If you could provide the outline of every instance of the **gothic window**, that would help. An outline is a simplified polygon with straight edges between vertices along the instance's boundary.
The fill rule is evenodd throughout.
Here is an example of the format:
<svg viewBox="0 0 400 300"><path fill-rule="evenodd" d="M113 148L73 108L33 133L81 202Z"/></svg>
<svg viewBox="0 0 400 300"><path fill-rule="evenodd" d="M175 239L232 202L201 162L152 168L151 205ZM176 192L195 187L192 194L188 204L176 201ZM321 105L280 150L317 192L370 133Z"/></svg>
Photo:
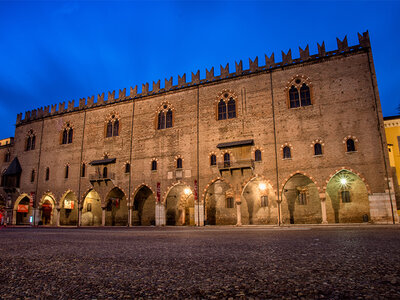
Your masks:
<svg viewBox="0 0 400 300"><path fill-rule="evenodd" d="M32 170L31 173L31 177L30 181L33 182L34 182L35 178L35 170Z"/></svg>
<svg viewBox="0 0 400 300"><path fill-rule="evenodd" d="M227 197L226 200L226 208L234 208L234 198L232 197Z"/></svg>
<svg viewBox="0 0 400 300"><path fill-rule="evenodd" d="M316 143L315 145L314 143L314 155L322 155L322 147L320 143Z"/></svg>
<svg viewBox="0 0 400 300"><path fill-rule="evenodd" d="M353 139L347 139L346 144L346 146L347 152L351 152L356 151L355 144Z"/></svg>
<svg viewBox="0 0 400 300"><path fill-rule="evenodd" d="M262 159L262 157L261 150L257 149L255 152L255 161L261 161Z"/></svg>
<svg viewBox="0 0 400 300"><path fill-rule="evenodd" d="M306 106L311 105L310 89L309 88L304 82L300 89L301 106Z"/></svg>
<svg viewBox="0 0 400 300"><path fill-rule="evenodd" d="M218 104L218 120L222 120L226 119L226 103L221 99L219 103Z"/></svg>
<svg viewBox="0 0 400 300"><path fill-rule="evenodd" d="M350 203L351 201L350 195L350 191L346 190L342 190L340 195L341 197L342 204L343 203Z"/></svg>
<svg viewBox="0 0 400 300"><path fill-rule="evenodd" d="M290 82L288 82L288 94L289 102L288 104L289 108L294 108L313 105L312 104L310 85L310 79L303 76L294 79Z"/></svg>
<svg viewBox="0 0 400 300"><path fill-rule="evenodd" d="M66 165L65 168L65 179L67 179L69 175L69 165Z"/></svg>
<svg viewBox="0 0 400 300"><path fill-rule="evenodd" d="M66 124L61 134L62 135L61 140L61 144L68 144L72 143L73 139L73 129L69 123L66 123Z"/></svg>
<svg viewBox="0 0 400 300"><path fill-rule="evenodd" d="M103 178L109 178L106 176L108 176L107 172L108 174L108 170L107 167L103 167Z"/></svg>
<svg viewBox="0 0 400 300"><path fill-rule="evenodd" d="M45 180L48 181L49 179L49 167L47 167L45 171Z"/></svg>
<svg viewBox="0 0 400 300"><path fill-rule="evenodd" d="M84 163L82 163L81 168L81 177L85 177L86 173L85 175L86 171L86 164Z"/></svg>
<svg viewBox="0 0 400 300"><path fill-rule="evenodd" d="M290 108L300 107L298 106L300 106L298 90L293 86L292 86L289 92L290 104Z"/></svg>
<svg viewBox="0 0 400 300"><path fill-rule="evenodd" d="M151 169L152 171L156 171L157 169L157 161L155 160L153 160L151 164Z"/></svg>
<svg viewBox="0 0 400 300"><path fill-rule="evenodd" d="M217 98L216 109L216 116L217 120L219 120L232 119L237 117L236 97L234 93L233 92L228 90L224 90L223 92L219 94Z"/></svg>
<svg viewBox="0 0 400 300"><path fill-rule="evenodd" d="M177 169L182 169L182 158L177 158L176 165Z"/></svg>
<svg viewBox="0 0 400 300"><path fill-rule="evenodd" d="M236 116L236 103L234 99L233 98L229 98L231 99L229 100L227 105L228 107L228 119L235 118Z"/></svg>
<svg viewBox="0 0 400 300"><path fill-rule="evenodd" d="M285 146L283 149L283 157L284 159L288 159L291 158L291 150L289 146Z"/></svg>
<svg viewBox="0 0 400 300"><path fill-rule="evenodd" d="M210 156L210 165L212 166L216 165L216 154L215 156L214 154Z"/></svg>
<svg viewBox="0 0 400 300"><path fill-rule="evenodd" d="M158 113L157 124L157 129L173 128L173 111L170 105L168 104L163 104Z"/></svg>
<svg viewBox="0 0 400 300"><path fill-rule="evenodd" d="M268 196L264 195L265 196L261 196L261 207L268 207Z"/></svg>
<svg viewBox="0 0 400 300"><path fill-rule="evenodd" d="M131 164L127 163L125 165L125 173L130 173L130 165Z"/></svg>
<svg viewBox="0 0 400 300"><path fill-rule="evenodd" d="M73 137L73 130L71 127L68 133L68 143L72 143Z"/></svg>
<svg viewBox="0 0 400 300"><path fill-rule="evenodd" d="M225 153L224 156L224 167L230 167L230 155L229 153Z"/></svg>
<svg viewBox="0 0 400 300"><path fill-rule="evenodd" d="M32 130L31 129L28 133L28 135L26 141L25 150L27 151L36 149L35 148L35 136Z"/></svg>
<svg viewBox="0 0 400 300"><path fill-rule="evenodd" d="M106 129L105 127L106 135L105 133L106 138L117 136L119 135L120 124L119 121L118 117L114 114L112 114L106 123Z"/></svg>
<svg viewBox="0 0 400 300"><path fill-rule="evenodd" d="M64 129L63 131L62 140L62 144L67 144L67 139L68 133L67 129Z"/></svg>

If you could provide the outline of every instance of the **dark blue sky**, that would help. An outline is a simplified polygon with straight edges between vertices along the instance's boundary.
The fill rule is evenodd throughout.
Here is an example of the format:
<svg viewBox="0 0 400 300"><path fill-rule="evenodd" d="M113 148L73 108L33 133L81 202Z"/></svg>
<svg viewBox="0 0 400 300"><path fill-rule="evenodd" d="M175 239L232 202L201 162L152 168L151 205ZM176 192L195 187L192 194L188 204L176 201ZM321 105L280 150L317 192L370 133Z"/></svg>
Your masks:
<svg viewBox="0 0 400 300"><path fill-rule="evenodd" d="M161 79L162 87L165 79L173 76L176 84L178 75L186 73L189 82L191 72L200 69L201 78L205 78L205 69L213 66L219 75L219 65L229 63L232 72L236 61L243 60L244 67L248 67L248 58L259 56L260 65L264 65L264 54L275 52L275 61L281 61L281 50L287 51L291 47L293 58L299 57L298 46L304 47L309 43L311 55L317 52L317 42L325 41L327 51L336 49L336 37L348 36L349 45L358 44L357 35L369 29L384 116L397 114L400 97L396 92L397 80L400 76L400 60L397 56L400 48L400 2L370 1L319 1L273 2L265 1L249 2L229 1L181 2L153 1L142 2L136 1L0 1L0 139L14 135L14 126L17 113L60 102L85 97L104 92L126 88L148 82L152 87L152 82Z"/></svg>

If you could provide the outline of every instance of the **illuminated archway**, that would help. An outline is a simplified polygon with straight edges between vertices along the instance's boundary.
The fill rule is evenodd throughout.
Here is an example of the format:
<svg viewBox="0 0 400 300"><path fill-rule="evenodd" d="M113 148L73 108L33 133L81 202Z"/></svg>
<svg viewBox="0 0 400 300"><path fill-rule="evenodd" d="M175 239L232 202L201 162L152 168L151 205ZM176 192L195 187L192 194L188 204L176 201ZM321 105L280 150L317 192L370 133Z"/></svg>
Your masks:
<svg viewBox="0 0 400 300"><path fill-rule="evenodd" d="M77 199L73 191L68 191L61 197L60 206L60 225L77 225L78 219L78 210Z"/></svg>
<svg viewBox="0 0 400 300"><path fill-rule="evenodd" d="M31 206L30 205L30 197L26 194L21 194L15 202L13 210L13 221L12 223L16 225L27 225L31 224L30 221L30 217L33 216L33 210Z"/></svg>
<svg viewBox="0 0 400 300"><path fill-rule="evenodd" d="M192 190L189 185L183 183L179 183L170 188L165 198L166 216L166 225L195 225L194 210L194 196Z"/></svg>
<svg viewBox="0 0 400 300"><path fill-rule="evenodd" d="M205 197L206 211L205 219L208 225L235 225L237 222L237 214L234 193L232 186L226 181L221 178L212 181L206 188Z"/></svg>
<svg viewBox="0 0 400 300"><path fill-rule="evenodd" d="M50 194L45 194L42 198L39 204L40 216L39 225L56 225L56 216L57 218L56 204L55 200L52 194L48 193Z"/></svg>
<svg viewBox="0 0 400 300"><path fill-rule="evenodd" d="M328 183L326 189L327 205L327 214L328 222L333 223L359 223L370 219L370 211L367 186L364 182L358 175L351 171L344 169L337 172L336 174L332 176Z"/></svg>
<svg viewBox="0 0 400 300"><path fill-rule="evenodd" d="M83 201L82 209L81 224L83 226L100 226L102 223L102 217L101 200L99 194L93 189L89 190L85 197Z"/></svg>

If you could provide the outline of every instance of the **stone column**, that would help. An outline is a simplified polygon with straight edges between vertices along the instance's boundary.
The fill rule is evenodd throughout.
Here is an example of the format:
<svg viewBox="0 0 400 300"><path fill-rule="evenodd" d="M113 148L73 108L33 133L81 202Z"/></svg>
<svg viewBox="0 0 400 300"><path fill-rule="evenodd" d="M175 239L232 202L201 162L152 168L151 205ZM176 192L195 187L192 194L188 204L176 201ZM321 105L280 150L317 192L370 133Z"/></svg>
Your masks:
<svg viewBox="0 0 400 300"><path fill-rule="evenodd" d="M81 221L82 216L82 212L83 208L79 203L78 206L78 221L77 225L78 227L82 225L82 219Z"/></svg>
<svg viewBox="0 0 400 300"><path fill-rule="evenodd" d="M102 226L105 226L106 217L105 212L106 214L106 207L102 207Z"/></svg>
<svg viewBox="0 0 400 300"><path fill-rule="evenodd" d="M133 206L128 206L128 227L131 227L132 225L132 218L133 210Z"/></svg>
<svg viewBox="0 0 400 300"><path fill-rule="evenodd" d="M57 227L61 226L60 225L60 213L61 209L57 207L56 210L57 211L56 222Z"/></svg>
<svg viewBox="0 0 400 300"><path fill-rule="evenodd" d="M235 203L236 201L237 215L237 222L236 226L240 226L242 225L241 218L241 199L240 195L238 196L236 196Z"/></svg>
<svg viewBox="0 0 400 300"><path fill-rule="evenodd" d="M321 206L322 220L322 224L326 224L329 222L327 222L326 205L326 194L324 193L323 193L319 194L319 195L321 202Z"/></svg>

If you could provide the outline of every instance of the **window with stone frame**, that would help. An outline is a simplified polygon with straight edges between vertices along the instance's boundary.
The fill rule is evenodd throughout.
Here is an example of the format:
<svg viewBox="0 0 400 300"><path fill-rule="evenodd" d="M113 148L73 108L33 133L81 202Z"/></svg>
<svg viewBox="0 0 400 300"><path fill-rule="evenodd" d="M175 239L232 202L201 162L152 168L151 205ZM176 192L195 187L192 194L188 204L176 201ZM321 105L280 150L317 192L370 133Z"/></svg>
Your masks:
<svg viewBox="0 0 400 300"><path fill-rule="evenodd" d="M287 87L288 91L288 104L289 108L293 108L309 106L312 105L311 93L310 84L310 80L307 78L303 76L299 77L294 78L290 83L289 81L289 87Z"/></svg>
<svg viewBox="0 0 400 300"><path fill-rule="evenodd" d="M26 139L25 151L27 151L34 150L35 148L36 141L36 137L32 130L30 130Z"/></svg>
<svg viewBox="0 0 400 300"><path fill-rule="evenodd" d="M228 90L224 90L223 92L218 95L216 106L216 118L217 120L221 120L232 119L237 117L237 101L236 96L232 91Z"/></svg>
<svg viewBox="0 0 400 300"><path fill-rule="evenodd" d="M262 197L261 195L261 207L267 207L269 206L268 197L267 195L263 195Z"/></svg>
<svg viewBox="0 0 400 300"><path fill-rule="evenodd" d="M285 146L282 151L283 151L283 159L290 159L291 157L291 150L289 146Z"/></svg>
<svg viewBox="0 0 400 300"><path fill-rule="evenodd" d="M176 168L178 169L182 169L183 165L182 158L178 157L180 158L177 158L176 163Z"/></svg>
<svg viewBox="0 0 400 300"><path fill-rule="evenodd" d="M127 163L125 165L125 173L130 173L130 165L131 164Z"/></svg>
<svg viewBox="0 0 400 300"><path fill-rule="evenodd" d="M226 208L234 208L234 198L232 197L226 197Z"/></svg>
<svg viewBox="0 0 400 300"><path fill-rule="evenodd" d="M66 165L65 167L65 171L64 175L65 179L68 179L69 175L69 165Z"/></svg>
<svg viewBox="0 0 400 300"><path fill-rule="evenodd" d="M157 169L157 160L152 160L151 165L151 169L152 171L156 171Z"/></svg>
<svg viewBox="0 0 400 300"><path fill-rule="evenodd" d="M217 162L216 161L216 155L214 154L213 153L210 157L210 164L211 166L215 166Z"/></svg>
<svg viewBox="0 0 400 300"><path fill-rule="evenodd" d="M158 111L157 124L156 128L159 130L173 127L174 119L173 121L174 115L173 110L170 104L168 103L164 103Z"/></svg>
<svg viewBox="0 0 400 300"><path fill-rule="evenodd" d="M224 157L224 167L230 167L231 163L230 155L229 153L225 153L223 157Z"/></svg>
<svg viewBox="0 0 400 300"><path fill-rule="evenodd" d="M350 138L346 140L346 148L347 152L352 152L356 151L355 143L353 139Z"/></svg>
<svg viewBox="0 0 400 300"><path fill-rule="evenodd" d="M70 123L66 123L64 128L61 133L61 144L69 144L73 142L73 129Z"/></svg>
<svg viewBox="0 0 400 300"><path fill-rule="evenodd" d="M314 146L314 155L322 155L322 145L319 143L315 143Z"/></svg>
<svg viewBox="0 0 400 300"><path fill-rule="evenodd" d="M298 204L301 205L307 205L307 199L308 201L307 193L307 189L303 188L298 190Z"/></svg>
<svg viewBox="0 0 400 300"><path fill-rule="evenodd" d="M106 138L115 137L115 136L119 136L120 125L120 121L116 114L112 114L108 120L107 119L105 133Z"/></svg>
<svg viewBox="0 0 400 300"><path fill-rule="evenodd" d="M340 193L340 198L342 203L350 203L351 201L351 195L349 190L341 190Z"/></svg>
<svg viewBox="0 0 400 300"><path fill-rule="evenodd" d="M261 161L262 159L262 154L261 150L257 149L254 154L254 160L257 161Z"/></svg>
<svg viewBox="0 0 400 300"><path fill-rule="evenodd" d="M30 181L33 182L35 181L35 171L33 168L31 172L31 177Z"/></svg>
<svg viewBox="0 0 400 300"><path fill-rule="evenodd" d="M82 163L81 168L81 177L85 177L86 173L86 164L84 163Z"/></svg>
<svg viewBox="0 0 400 300"><path fill-rule="evenodd" d="M45 171L45 180L48 181L49 180L50 172L49 167L47 167Z"/></svg>

